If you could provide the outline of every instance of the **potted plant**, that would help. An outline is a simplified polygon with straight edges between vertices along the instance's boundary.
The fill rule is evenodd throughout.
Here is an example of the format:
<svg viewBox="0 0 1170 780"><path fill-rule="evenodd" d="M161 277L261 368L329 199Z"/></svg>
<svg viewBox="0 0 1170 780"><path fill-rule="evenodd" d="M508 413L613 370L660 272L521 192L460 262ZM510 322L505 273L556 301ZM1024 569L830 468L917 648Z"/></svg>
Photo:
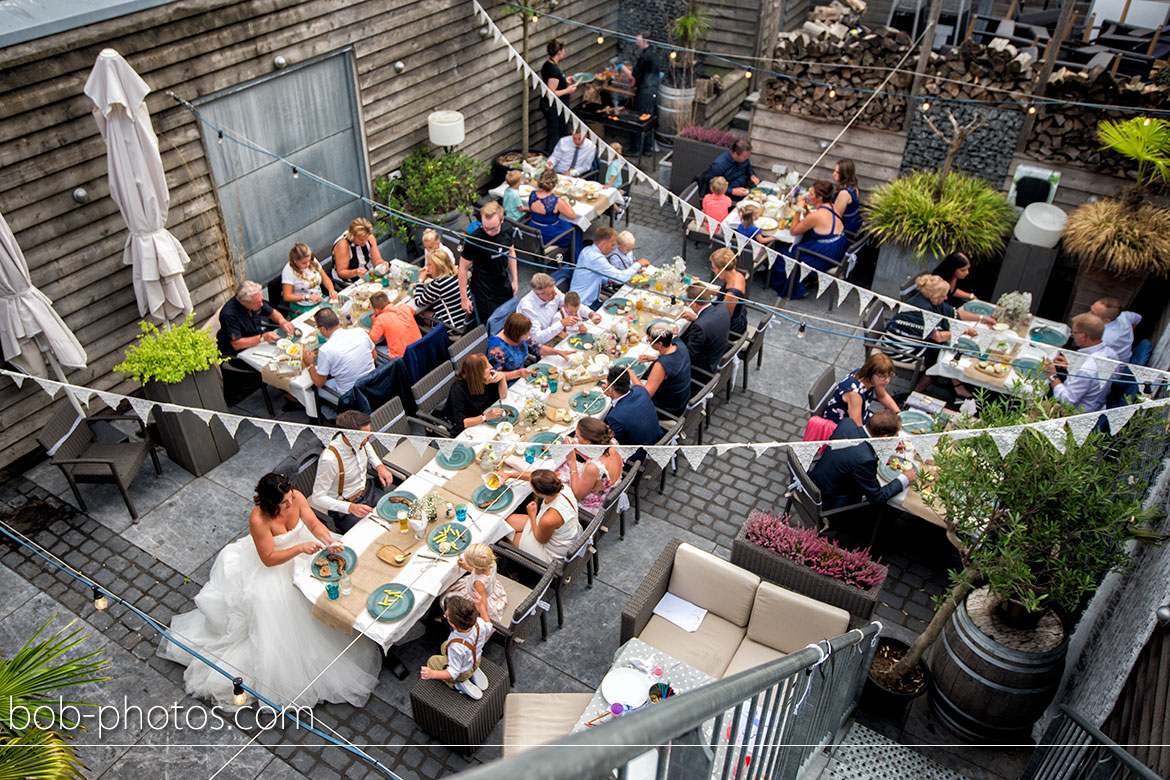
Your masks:
<svg viewBox="0 0 1170 780"><path fill-rule="evenodd" d="M208 330L194 327L191 315L183 323L162 329L143 321L142 332L126 351L123 362L114 369L142 383L145 397L153 401L223 412L227 411L220 382L213 368L226 360L220 354L215 338ZM215 417L207 425L191 412L175 413L155 412L159 437L170 459L198 477L237 453L239 445Z"/></svg>
<svg viewBox="0 0 1170 780"><path fill-rule="evenodd" d="M680 131L676 137L672 153L672 163L669 189L676 194L681 194L684 189L689 186L694 178L707 170L715 159L735 143L738 137L722 130L696 125L689 125Z"/></svg>
<svg viewBox="0 0 1170 780"><path fill-rule="evenodd" d="M1128 541L1157 541L1146 525L1153 515L1142 510L1148 441L1164 435L1165 414L1139 412L1114 436L1091 432L1080 445L1067 429L1060 449L1034 428L1023 428L1011 451L1003 455L991 435L941 441L934 453L937 474L923 496L946 520L948 538L959 553L962 567L951 572L950 590L940 598L933 618L900 661L881 677L888 686L897 684L933 645L930 668L932 706L949 727L968 738L1010 741L1024 736L1055 695L1067 646L1068 620L1108 571L1123 569L1129 562ZM1073 410L1044 396L1042 383L1036 383L1033 393L1025 398L981 400L979 419L958 418L959 428L996 428L1061 417Z"/></svg>
<svg viewBox="0 0 1170 780"><path fill-rule="evenodd" d="M850 626L855 627L866 624L872 615L887 573L887 568L871 558L868 550L847 550L820 536L815 530L791 526L787 513L771 513L754 510L732 541L731 562L775 584L848 611L851 615Z"/></svg>
<svg viewBox="0 0 1170 780"><path fill-rule="evenodd" d="M462 153L447 151L435 154L425 145L416 149L402 161L399 178L378 177L374 184L375 194L379 201L394 209L429 222L454 228L461 216L470 217L474 212L477 197L476 184L488 167L482 162ZM421 229L409 222L384 215L378 217L379 227L387 230L391 236L405 242L410 242Z"/></svg>
<svg viewBox="0 0 1170 780"><path fill-rule="evenodd" d="M986 180L952 170L944 178L940 172L917 171L906 174L874 191L863 206L867 228L881 246L873 286L876 292L897 297L906 277L928 271L944 256L953 251L961 251L976 259L992 256L1003 249L1015 219L1014 210L1003 193L999 192Z"/></svg>
<svg viewBox="0 0 1170 780"><path fill-rule="evenodd" d="M1170 273L1170 210L1145 200L1144 195L1150 187L1170 181L1170 123L1162 119L1136 117L1123 122L1103 121L1097 131L1104 148L1135 163L1135 186L1118 198L1106 198L1083 204L1069 215L1062 238L1064 251L1080 263L1071 304L1072 310L1086 310L1092 302L1103 295L1119 298L1123 305L1129 305L1150 274L1163 277Z"/></svg>
<svg viewBox="0 0 1170 780"><path fill-rule="evenodd" d="M676 58L671 60L664 80L659 87L658 118L659 137L669 143L680 130L693 123L695 98L696 52L701 46L711 28L711 15L694 0L689 1L683 14L673 20L670 25L671 40L680 47Z"/></svg>

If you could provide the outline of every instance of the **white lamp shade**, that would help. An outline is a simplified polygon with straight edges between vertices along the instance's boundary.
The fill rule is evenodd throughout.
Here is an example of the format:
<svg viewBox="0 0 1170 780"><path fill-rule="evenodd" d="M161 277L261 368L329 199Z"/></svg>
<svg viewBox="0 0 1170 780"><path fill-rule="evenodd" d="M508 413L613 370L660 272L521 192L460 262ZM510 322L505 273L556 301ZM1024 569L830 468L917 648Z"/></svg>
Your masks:
<svg viewBox="0 0 1170 780"><path fill-rule="evenodd" d="M1023 243L1049 248L1055 247L1061 237L1067 221L1067 214L1058 207L1043 202L1037 202L1028 205L1023 211L1015 228L1014 236Z"/></svg>
<svg viewBox="0 0 1170 780"><path fill-rule="evenodd" d="M456 111L443 110L432 112L428 117L429 139L432 146L455 146L460 144L465 140L464 115Z"/></svg>

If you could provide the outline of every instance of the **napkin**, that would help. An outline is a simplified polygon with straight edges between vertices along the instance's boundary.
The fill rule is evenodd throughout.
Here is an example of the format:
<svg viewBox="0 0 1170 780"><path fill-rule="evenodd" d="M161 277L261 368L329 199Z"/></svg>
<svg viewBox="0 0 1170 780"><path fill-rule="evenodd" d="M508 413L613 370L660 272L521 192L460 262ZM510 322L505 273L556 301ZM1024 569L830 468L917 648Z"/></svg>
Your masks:
<svg viewBox="0 0 1170 780"><path fill-rule="evenodd" d="M653 613L676 625L685 631L690 632L697 631L708 611L667 592L654 608Z"/></svg>

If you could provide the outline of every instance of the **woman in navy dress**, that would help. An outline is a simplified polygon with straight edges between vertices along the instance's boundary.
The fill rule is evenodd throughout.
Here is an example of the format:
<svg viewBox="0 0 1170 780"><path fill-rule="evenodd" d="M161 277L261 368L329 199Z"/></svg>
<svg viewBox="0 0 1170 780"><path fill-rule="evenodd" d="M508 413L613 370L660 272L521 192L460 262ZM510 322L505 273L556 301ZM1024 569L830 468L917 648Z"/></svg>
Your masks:
<svg viewBox="0 0 1170 780"><path fill-rule="evenodd" d="M557 246L572 247L575 259L580 253L583 245L582 232L568 221L576 218L576 214L566 200L557 196L555 190L558 184L557 174L551 170L544 170L538 179L536 189L529 195L530 224L539 229L546 244L556 239ZM570 231L558 239L557 236Z"/></svg>
<svg viewBox="0 0 1170 780"><path fill-rule="evenodd" d="M832 205L833 197L833 185L826 181L817 181L797 207L810 209L805 217L788 229L793 236L802 236L800 242L782 250L783 254L794 257L798 247L814 252L833 261L840 261L844 256L847 245L847 239L842 221L837 215ZM772 268L771 287L783 297L788 282L784 261L778 258ZM818 258L804 255L802 261L819 270L831 271L834 266ZM807 295L807 290L799 279L795 283L792 296L793 301Z"/></svg>
<svg viewBox="0 0 1170 780"><path fill-rule="evenodd" d="M863 223L860 211L861 205L854 163L848 159L840 159L835 167L833 174L833 182L838 189L833 200L834 209L841 218L844 224L846 232L855 235L862 229Z"/></svg>

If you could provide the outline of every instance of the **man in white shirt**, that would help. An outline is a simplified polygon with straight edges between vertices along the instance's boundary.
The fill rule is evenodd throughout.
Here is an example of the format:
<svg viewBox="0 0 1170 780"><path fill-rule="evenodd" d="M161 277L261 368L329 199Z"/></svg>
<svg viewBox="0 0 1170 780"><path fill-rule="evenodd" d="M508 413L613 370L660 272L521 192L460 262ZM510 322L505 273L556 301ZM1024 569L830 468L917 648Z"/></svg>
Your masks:
<svg viewBox="0 0 1170 780"><path fill-rule="evenodd" d="M596 146L594 142L585 137L582 131L576 130L572 135L561 138L547 161L547 166L558 173L579 176L592 170L596 156Z"/></svg>
<svg viewBox="0 0 1170 780"><path fill-rule="evenodd" d="M532 323L532 337L538 344L546 344L558 339L564 333L566 328L575 324L575 318L563 316L564 294L558 290L552 277L545 273L535 273L530 282L530 291L523 296L517 306L516 311L528 317Z"/></svg>
<svg viewBox="0 0 1170 780"><path fill-rule="evenodd" d="M318 387L326 387L341 396L352 389L357 380L374 371L375 348L367 333L360 328L342 329L337 315L331 308L321 308L314 314L314 321L319 333L327 339L314 356L307 356L312 381Z"/></svg>
<svg viewBox="0 0 1170 780"><path fill-rule="evenodd" d="M579 294L582 304L591 309L596 308L601 287L604 281L610 280L625 283L650 263L643 257L628 269L619 270L610 264L607 257L616 247L617 232L612 228L602 224L595 229L593 244L585 248L577 259L577 266L573 273L571 285L571 290Z"/></svg>
<svg viewBox="0 0 1170 780"><path fill-rule="evenodd" d="M1142 320L1142 316L1136 313L1122 310L1118 298L1107 297L1098 300L1091 305L1090 312L1100 318L1104 324L1103 342L1117 354L1119 361L1128 362L1132 355L1134 336L1134 329Z"/></svg>
<svg viewBox="0 0 1170 780"><path fill-rule="evenodd" d="M1100 318L1090 312L1075 316L1072 322L1072 336L1080 354L1087 356L1080 366L1068 372L1067 380L1062 381L1055 371L1057 367L1067 368L1068 364L1063 354L1059 354L1046 369L1054 397L1058 400L1074 405L1083 413L1099 411L1104 408L1110 384L1110 379L1116 367L1112 362L1118 359L1116 353L1103 342L1104 325Z"/></svg>
<svg viewBox="0 0 1170 780"><path fill-rule="evenodd" d="M359 520L372 512L380 495L379 484L382 489L392 484L392 474L373 448L370 436L370 416L355 410L348 410L338 415L337 424L342 429L322 452L319 460L310 503L314 508L328 513L340 533L348 532ZM377 483L369 472L372 466L377 477Z"/></svg>

